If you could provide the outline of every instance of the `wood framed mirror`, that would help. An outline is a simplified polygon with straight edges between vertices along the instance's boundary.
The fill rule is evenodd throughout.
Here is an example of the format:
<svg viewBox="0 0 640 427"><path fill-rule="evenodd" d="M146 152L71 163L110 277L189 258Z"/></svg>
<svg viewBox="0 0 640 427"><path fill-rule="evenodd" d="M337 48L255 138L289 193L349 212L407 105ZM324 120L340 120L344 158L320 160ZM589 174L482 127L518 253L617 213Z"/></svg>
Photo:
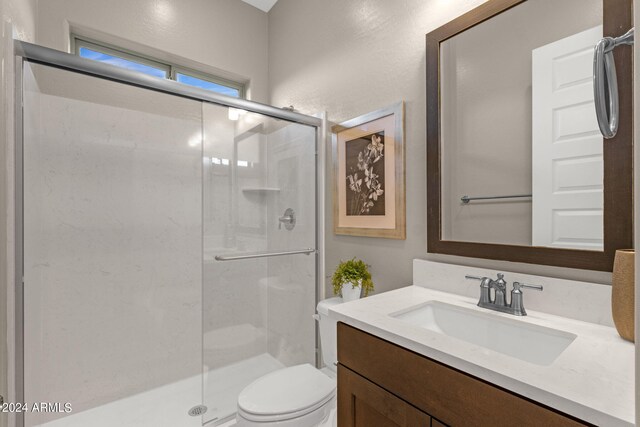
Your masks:
<svg viewBox="0 0 640 427"><path fill-rule="evenodd" d="M490 0L426 35L427 135L427 252L612 272L615 250L633 248L633 78L632 47L624 46L615 49L620 111L619 128L615 138L604 140L597 129L593 104L592 72L593 42L603 36L618 37L633 27L632 0L562 0Z"/></svg>

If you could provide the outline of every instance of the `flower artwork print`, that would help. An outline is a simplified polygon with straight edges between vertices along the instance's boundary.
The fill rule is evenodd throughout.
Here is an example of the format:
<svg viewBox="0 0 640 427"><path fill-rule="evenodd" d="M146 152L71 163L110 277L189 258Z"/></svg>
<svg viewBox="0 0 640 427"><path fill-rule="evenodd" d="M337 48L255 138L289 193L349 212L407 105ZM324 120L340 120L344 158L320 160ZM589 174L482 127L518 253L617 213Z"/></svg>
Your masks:
<svg viewBox="0 0 640 427"><path fill-rule="evenodd" d="M346 168L347 192L346 215L351 216L385 215L385 165L384 156L385 140L384 131L382 131L352 140L346 141Z"/></svg>
<svg viewBox="0 0 640 427"><path fill-rule="evenodd" d="M340 235L398 239L406 239L405 219L404 158L404 103L400 102L391 106L383 108L343 122L332 127L332 159L334 175L333 188L334 234Z"/></svg>

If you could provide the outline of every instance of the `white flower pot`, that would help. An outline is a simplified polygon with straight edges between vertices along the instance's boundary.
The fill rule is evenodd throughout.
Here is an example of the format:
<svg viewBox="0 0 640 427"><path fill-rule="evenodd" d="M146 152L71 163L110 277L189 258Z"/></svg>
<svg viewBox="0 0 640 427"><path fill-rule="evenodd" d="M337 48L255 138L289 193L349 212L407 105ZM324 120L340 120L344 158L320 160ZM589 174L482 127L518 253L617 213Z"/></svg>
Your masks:
<svg viewBox="0 0 640 427"><path fill-rule="evenodd" d="M352 283L350 282L344 284L341 291L344 303L345 302L353 301L359 299L361 295L361 281L354 287Z"/></svg>

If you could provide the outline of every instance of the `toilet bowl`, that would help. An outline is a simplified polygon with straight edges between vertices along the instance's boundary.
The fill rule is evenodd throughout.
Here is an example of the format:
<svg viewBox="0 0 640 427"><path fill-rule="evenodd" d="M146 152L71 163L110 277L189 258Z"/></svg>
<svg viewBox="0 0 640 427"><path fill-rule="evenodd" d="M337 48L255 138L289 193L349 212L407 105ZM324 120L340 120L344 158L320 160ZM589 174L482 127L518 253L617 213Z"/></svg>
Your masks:
<svg viewBox="0 0 640 427"><path fill-rule="evenodd" d="M272 372L258 379L246 387L239 395L236 421L238 427L313 427L326 424L331 425L329 418L334 414L336 403L336 367L337 359L336 346L337 322L328 317L329 307L342 303L342 298L331 298L319 302L317 309L318 313L315 317L320 323L320 340L323 358L326 368L318 369L309 364L303 364L289 367Z"/></svg>

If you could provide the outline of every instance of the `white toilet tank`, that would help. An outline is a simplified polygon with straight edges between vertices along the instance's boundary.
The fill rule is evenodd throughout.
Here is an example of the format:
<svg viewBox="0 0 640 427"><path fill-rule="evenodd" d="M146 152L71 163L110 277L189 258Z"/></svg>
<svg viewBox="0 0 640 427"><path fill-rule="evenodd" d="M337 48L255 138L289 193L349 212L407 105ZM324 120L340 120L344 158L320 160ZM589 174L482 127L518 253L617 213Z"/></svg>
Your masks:
<svg viewBox="0 0 640 427"><path fill-rule="evenodd" d="M337 322L329 317L328 311L330 307L339 304L343 302L342 298L336 297L320 301L317 306L317 318L319 322L320 340L323 361L327 368L333 371L337 371Z"/></svg>

